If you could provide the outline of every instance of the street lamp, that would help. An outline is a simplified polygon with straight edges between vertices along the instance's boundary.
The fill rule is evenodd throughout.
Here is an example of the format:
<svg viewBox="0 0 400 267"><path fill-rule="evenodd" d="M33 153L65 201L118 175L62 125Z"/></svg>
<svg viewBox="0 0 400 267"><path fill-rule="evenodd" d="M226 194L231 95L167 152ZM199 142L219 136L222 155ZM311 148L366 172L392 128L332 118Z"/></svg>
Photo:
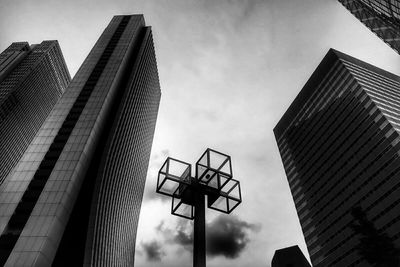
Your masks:
<svg viewBox="0 0 400 267"><path fill-rule="evenodd" d="M208 208L229 214L242 202L241 195L240 185L239 181L233 179L231 160L230 156L208 148L196 163L196 172L193 178L191 174L191 164L175 159L168 157L159 171L156 192L172 197L172 201L171 214L179 216L188 219L194 219L194 236L193 267L206 267L205 242L205 197L207 194L207 204Z"/></svg>

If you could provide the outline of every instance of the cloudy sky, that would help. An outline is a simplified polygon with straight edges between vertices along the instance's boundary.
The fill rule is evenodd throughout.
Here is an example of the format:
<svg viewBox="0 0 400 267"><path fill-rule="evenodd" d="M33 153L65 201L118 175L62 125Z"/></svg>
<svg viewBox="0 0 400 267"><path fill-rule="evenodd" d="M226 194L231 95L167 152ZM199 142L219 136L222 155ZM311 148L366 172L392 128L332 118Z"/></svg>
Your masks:
<svg viewBox="0 0 400 267"><path fill-rule="evenodd" d="M170 199L154 194L157 172L167 155L194 163L208 146L232 156L234 177L241 182L243 202L230 216L224 216L214 211L207 211L208 235L208 267L269 266L274 250L297 244L308 255L272 130L278 121L324 56L331 47L395 73L399 73L400 67L398 55L368 30L335 0L269 0L261 1L239 0L146 0L141 1L129 0L80 0L59 1L53 0L0 0L0 51L4 50L13 41L37 43L47 39L55 39L59 41L71 74L75 74L78 68L113 15L143 13L148 25L152 26L155 43L162 94L150 165L143 202L136 245L136 266L191 267L191 222L170 215Z"/></svg>

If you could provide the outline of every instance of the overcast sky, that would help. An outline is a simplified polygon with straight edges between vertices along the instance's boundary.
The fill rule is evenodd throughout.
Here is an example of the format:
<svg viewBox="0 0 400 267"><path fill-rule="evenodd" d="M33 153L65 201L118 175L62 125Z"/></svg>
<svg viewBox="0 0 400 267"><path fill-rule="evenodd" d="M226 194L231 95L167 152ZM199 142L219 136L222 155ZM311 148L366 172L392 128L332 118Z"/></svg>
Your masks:
<svg viewBox="0 0 400 267"><path fill-rule="evenodd" d="M187 221L170 215L170 199L154 194L158 170L168 155L193 164L208 146L232 156L234 177L241 182L243 202L230 216L224 216L214 211L207 211L209 247L208 267L269 266L275 250L296 244L308 255L299 223L272 130L323 57L331 47L387 70L399 74L399 56L366 28L335 0L276 0L256 1L234 0L207 1L203 0L163 0L155 1L115 0L111 1L73 0L66 1L46 0L0 0L0 51L16 41L40 42L47 39L58 39L70 72L73 76L101 33L114 15L143 13L147 24L152 26L162 94L145 193L141 213L136 246L136 267L161 266L180 267L191 266L191 224ZM217 246L220 240L226 241L229 246Z"/></svg>

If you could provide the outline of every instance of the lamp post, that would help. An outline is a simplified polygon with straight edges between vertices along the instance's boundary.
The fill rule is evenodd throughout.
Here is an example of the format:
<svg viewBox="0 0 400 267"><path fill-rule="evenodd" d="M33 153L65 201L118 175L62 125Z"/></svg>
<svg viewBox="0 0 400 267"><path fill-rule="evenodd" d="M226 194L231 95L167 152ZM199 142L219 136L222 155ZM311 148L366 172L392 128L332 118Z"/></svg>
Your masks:
<svg viewBox="0 0 400 267"><path fill-rule="evenodd" d="M229 214L242 202L241 195L240 185L239 181L233 179L231 159L230 156L208 148L196 163L195 174L193 178L191 174L192 169L191 164L175 159L168 157L159 171L156 192L172 197L172 202L171 213L187 219L194 220L194 234L193 267L206 267L205 238L205 196L207 196L207 204L208 208Z"/></svg>

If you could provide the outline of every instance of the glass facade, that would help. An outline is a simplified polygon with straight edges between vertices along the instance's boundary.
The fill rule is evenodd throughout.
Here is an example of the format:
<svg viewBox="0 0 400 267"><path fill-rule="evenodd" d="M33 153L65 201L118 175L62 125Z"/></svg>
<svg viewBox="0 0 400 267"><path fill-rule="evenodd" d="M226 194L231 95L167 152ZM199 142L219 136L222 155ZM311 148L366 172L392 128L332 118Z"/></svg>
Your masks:
<svg viewBox="0 0 400 267"><path fill-rule="evenodd" d="M400 172L400 94L398 90L400 83L399 77L337 51L331 49L301 91L274 129L276 139L313 266L370 266L365 257L361 248L365 239L363 235L355 230L355 218L353 214L356 209L362 210L377 232L388 237L396 248L400 248L400 183L398 179Z"/></svg>
<svg viewBox="0 0 400 267"><path fill-rule="evenodd" d="M43 41L41 44L29 46L27 42L20 42L11 44L7 49L0 54L0 185L17 163L23 154L55 104L65 90L70 81L70 76L57 41Z"/></svg>
<svg viewBox="0 0 400 267"><path fill-rule="evenodd" d="M400 0L338 0L344 6L358 19L379 37L400 54Z"/></svg>
<svg viewBox="0 0 400 267"><path fill-rule="evenodd" d="M137 225L159 103L161 93L158 78L155 55L150 27L146 27L142 14L129 16L115 16L98 40L60 100L55 106L21 160L18 164L14 173L0 188L0 245L8 250L1 250L2 262L7 265L64 266L133 266Z"/></svg>

